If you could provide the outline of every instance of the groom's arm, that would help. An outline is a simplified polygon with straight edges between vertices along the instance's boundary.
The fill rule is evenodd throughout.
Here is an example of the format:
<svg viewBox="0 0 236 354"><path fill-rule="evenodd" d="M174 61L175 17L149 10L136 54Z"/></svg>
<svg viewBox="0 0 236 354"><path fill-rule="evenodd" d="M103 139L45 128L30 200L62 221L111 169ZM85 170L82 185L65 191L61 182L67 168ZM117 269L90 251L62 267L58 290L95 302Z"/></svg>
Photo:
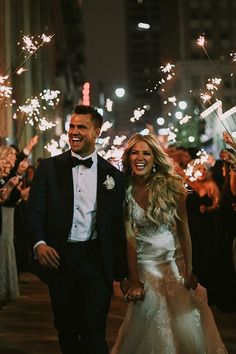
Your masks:
<svg viewBox="0 0 236 354"><path fill-rule="evenodd" d="M55 249L46 244L46 240L45 233L48 215L47 214L47 205L49 180L50 160L43 160L39 165L34 176L31 186L27 206L27 221L30 240L34 251L35 256L41 265L45 267L52 268L57 268L59 265L59 261L60 257Z"/></svg>

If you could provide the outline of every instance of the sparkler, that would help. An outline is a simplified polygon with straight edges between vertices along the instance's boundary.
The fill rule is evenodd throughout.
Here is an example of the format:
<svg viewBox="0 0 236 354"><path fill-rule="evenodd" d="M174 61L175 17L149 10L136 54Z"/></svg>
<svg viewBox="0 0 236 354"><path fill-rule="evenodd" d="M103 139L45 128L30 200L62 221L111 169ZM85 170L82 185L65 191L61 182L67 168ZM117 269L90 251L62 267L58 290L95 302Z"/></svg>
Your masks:
<svg viewBox="0 0 236 354"><path fill-rule="evenodd" d="M21 113L26 117L24 126L23 126L19 137L19 141L20 141L25 125L28 124L34 127L40 131L44 131L52 128L56 125L53 123L48 121L41 113L42 110L46 110L48 106L54 108L59 102L59 97L60 91L55 90L44 89L42 93L39 94L39 97L35 96L27 99L24 105L18 107L16 111L19 115ZM41 102L43 104L41 107Z"/></svg>
<svg viewBox="0 0 236 354"><path fill-rule="evenodd" d="M203 149L199 150L196 155L198 157L194 160L195 161L188 164L186 169L183 170L186 177L192 182L196 181L202 175L201 171L196 168L196 166L201 165L203 165L208 162L208 156L207 152Z"/></svg>
<svg viewBox="0 0 236 354"><path fill-rule="evenodd" d="M203 50L205 54L210 62L216 73L219 78L220 76L220 75L216 66L210 57L206 49L205 45L207 42L205 38L204 33L201 37L200 35L198 39L197 38L197 43ZM227 88L226 88L222 79L218 79L216 77L214 84L219 85L221 82L225 91L227 91ZM235 58L234 53L232 53L232 57L236 59L236 56ZM218 81L220 80L220 82Z"/></svg>
<svg viewBox="0 0 236 354"><path fill-rule="evenodd" d="M113 126L113 123L112 123L108 121L107 121L103 123L101 130L101 135L103 131L104 132L105 132Z"/></svg>
<svg viewBox="0 0 236 354"><path fill-rule="evenodd" d="M8 75L2 76L4 75L0 75L0 98L9 98L12 94L12 87L5 84L9 77Z"/></svg>
<svg viewBox="0 0 236 354"><path fill-rule="evenodd" d="M133 117L130 118L130 120L132 123L139 120L145 112L145 109L143 108L138 108L134 110L133 115L134 113Z"/></svg>
<svg viewBox="0 0 236 354"><path fill-rule="evenodd" d="M18 57L17 59L17 63L18 61L24 52L24 60L15 67L12 71L10 67L6 72L6 76L7 75L11 70L11 73L11 74L18 73L18 70L20 70L20 74L24 71L28 70L23 68L22 67L27 60L34 54L45 44L49 43L53 37L54 35L55 34L49 35L45 35L43 32L43 34L36 36L34 36L24 35L22 39L23 42L22 51ZM18 42L17 44L19 45L22 43Z"/></svg>

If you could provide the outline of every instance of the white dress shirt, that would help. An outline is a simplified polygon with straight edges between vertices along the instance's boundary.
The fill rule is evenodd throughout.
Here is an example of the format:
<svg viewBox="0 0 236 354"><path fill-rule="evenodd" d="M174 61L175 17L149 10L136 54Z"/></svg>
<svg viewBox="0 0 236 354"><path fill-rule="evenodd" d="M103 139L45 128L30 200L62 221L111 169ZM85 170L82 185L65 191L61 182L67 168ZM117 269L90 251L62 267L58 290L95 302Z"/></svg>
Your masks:
<svg viewBox="0 0 236 354"><path fill-rule="evenodd" d="M97 155L96 150L90 155L83 158L79 155L71 151L72 156L74 156L80 159L87 159L91 156L93 163L90 169L81 164L72 168L73 179L74 197L73 218L72 225L68 239L68 242L72 242L85 241L96 238L96 234L95 225L96 221L97 199Z"/></svg>

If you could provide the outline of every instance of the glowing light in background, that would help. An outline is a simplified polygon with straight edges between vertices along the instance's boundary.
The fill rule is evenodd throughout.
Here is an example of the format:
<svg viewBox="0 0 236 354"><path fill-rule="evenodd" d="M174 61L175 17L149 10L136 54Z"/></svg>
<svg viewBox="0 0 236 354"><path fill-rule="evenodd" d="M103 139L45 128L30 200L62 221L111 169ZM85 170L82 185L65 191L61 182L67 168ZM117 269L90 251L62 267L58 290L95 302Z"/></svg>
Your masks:
<svg viewBox="0 0 236 354"><path fill-rule="evenodd" d="M188 115L186 115L179 121L180 125L186 124L192 117Z"/></svg>
<svg viewBox="0 0 236 354"><path fill-rule="evenodd" d="M158 119L156 120L158 125L160 125L160 126L165 124L165 119L162 117L158 117L160 118L156 118Z"/></svg>
<svg viewBox="0 0 236 354"><path fill-rule="evenodd" d="M120 98L122 98L125 94L125 89L123 88L117 88L115 91L116 96Z"/></svg>
<svg viewBox="0 0 236 354"><path fill-rule="evenodd" d="M148 23L144 23L140 22L139 24L138 22L138 28L148 30L146 29L150 29L150 25Z"/></svg>
<svg viewBox="0 0 236 354"><path fill-rule="evenodd" d="M180 109L185 110L187 107L187 102L185 101L179 101L178 105Z"/></svg>
<svg viewBox="0 0 236 354"><path fill-rule="evenodd" d="M190 143L193 143L195 140L196 139L192 136L189 136L188 139Z"/></svg>
<svg viewBox="0 0 236 354"><path fill-rule="evenodd" d="M112 111L113 101L109 98L107 98L106 101L105 105L108 112L111 112Z"/></svg>
<svg viewBox="0 0 236 354"><path fill-rule="evenodd" d="M179 120L181 120L183 117L183 113L180 111L178 111L175 113L175 117Z"/></svg>
<svg viewBox="0 0 236 354"><path fill-rule="evenodd" d="M138 133L142 134L140 135L148 135L150 131L150 130L146 128L147 129L144 129Z"/></svg>

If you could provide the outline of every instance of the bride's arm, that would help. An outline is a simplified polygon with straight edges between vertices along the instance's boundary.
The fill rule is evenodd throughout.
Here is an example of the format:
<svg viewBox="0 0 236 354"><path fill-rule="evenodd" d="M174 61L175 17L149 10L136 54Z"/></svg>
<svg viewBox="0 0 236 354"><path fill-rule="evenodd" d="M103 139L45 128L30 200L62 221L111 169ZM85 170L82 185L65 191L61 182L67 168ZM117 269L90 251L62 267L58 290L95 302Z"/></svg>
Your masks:
<svg viewBox="0 0 236 354"><path fill-rule="evenodd" d="M125 296L125 300L129 301L133 301L142 299L144 295L144 287L140 280L139 281L139 276L137 262L136 240L135 236L135 232L131 223L128 219L127 221L126 219L125 224L127 243L127 254L129 273L129 288Z"/></svg>
<svg viewBox="0 0 236 354"><path fill-rule="evenodd" d="M192 246L190 234L188 225L188 221L186 207L186 196L181 194L178 198L177 203L177 213L179 218L177 220L177 232L183 251L185 259L186 264L185 285L188 288L192 287L196 287L195 280L192 275Z"/></svg>

